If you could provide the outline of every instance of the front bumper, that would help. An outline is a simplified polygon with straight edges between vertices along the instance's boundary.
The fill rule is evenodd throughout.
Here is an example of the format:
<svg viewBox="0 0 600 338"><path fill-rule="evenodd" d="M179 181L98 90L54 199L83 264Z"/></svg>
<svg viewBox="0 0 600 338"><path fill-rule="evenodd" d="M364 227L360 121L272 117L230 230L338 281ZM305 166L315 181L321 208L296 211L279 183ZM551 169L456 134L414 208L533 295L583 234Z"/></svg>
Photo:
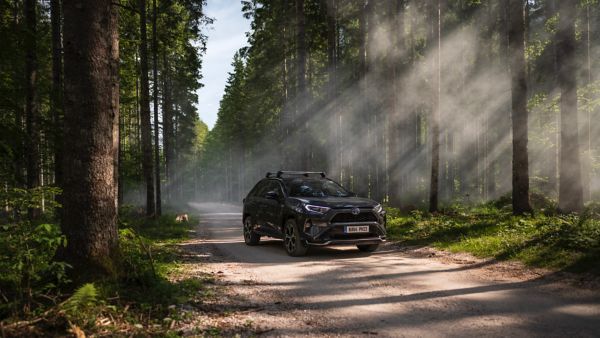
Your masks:
<svg viewBox="0 0 600 338"><path fill-rule="evenodd" d="M332 240L328 240L324 242L313 242L307 241L307 244L311 246L319 246L342 245L364 245L379 244L385 242L385 238L379 237L375 237L371 238L351 239L343 240L345 239Z"/></svg>
<svg viewBox="0 0 600 338"><path fill-rule="evenodd" d="M306 217L302 223L302 227L301 231L302 237L308 245L315 246L342 245L361 245L378 244L384 242L386 238L386 223L385 213L376 213L371 209L361 209L361 212L370 212L375 216L373 221L345 222L332 222L338 214L351 212L351 209L334 209L323 215L312 215L312 217ZM347 226L366 226L369 225L369 232L359 233L346 233L345 231Z"/></svg>

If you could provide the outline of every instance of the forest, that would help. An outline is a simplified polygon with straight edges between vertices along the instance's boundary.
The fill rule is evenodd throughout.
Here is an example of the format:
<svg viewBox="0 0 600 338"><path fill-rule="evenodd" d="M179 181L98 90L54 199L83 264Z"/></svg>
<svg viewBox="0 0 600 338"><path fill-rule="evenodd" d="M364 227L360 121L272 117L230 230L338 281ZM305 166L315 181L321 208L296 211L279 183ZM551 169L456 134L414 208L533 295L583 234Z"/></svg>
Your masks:
<svg viewBox="0 0 600 338"><path fill-rule="evenodd" d="M598 98L598 3L594 1L516 1L512 7L505 1L331 1L245 1L245 14L253 20L248 45L236 55L215 128L208 135L202 160L204 191L219 191L226 200L239 201L260 174L274 168L322 169L355 192L398 207L435 209L457 203L475 204L513 195L517 213L532 211L528 201L530 192L557 201L565 212L582 210L584 203L596 199L599 187L597 130Z"/></svg>
<svg viewBox="0 0 600 338"><path fill-rule="evenodd" d="M213 19L204 13L206 0L98 0L94 1L0 0L0 269L7 272L0 279L0 318L29 318L56 311L83 328L85 320L76 317L82 296L114 292L114 283L93 289L87 282L115 278L120 288L146 283L148 274L157 278L175 251L152 242L168 239L158 233L186 237L173 221L175 214L187 211L189 201L240 203L251 188L268 170L320 170L352 191L385 204L398 219L392 235L412 236L399 220L408 216L415 225L424 217L461 217L484 205L513 221L513 215L537 224L537 217L557 217L570 225L582 225L574 252L587 258L600 256L600 139L600 57L600 5L597 0L385 0L241 0L242 16L251 23L247 44L232 56L232 68L220 104L216 125L211 130L202 120L203 107L196 105L203 86L202 59ZM176 298L178 285L164 292ZM8 329L23 329L17 320ZM159 308L165 313L168 300Z"/></svg>

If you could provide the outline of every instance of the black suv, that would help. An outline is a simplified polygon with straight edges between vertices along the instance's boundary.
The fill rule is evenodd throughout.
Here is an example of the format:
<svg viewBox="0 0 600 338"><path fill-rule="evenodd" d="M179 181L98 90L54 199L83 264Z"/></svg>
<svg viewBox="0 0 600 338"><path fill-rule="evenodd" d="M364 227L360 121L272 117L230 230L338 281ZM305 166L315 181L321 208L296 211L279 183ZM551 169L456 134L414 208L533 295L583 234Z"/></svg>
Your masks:
<svg viewBox="0 0 600 338"><path fill-rule="evenodd" d="M283 239L287 253L292 256L300 256L305 254L309 246L321 246L345 244L352 244L357 246L359 250L369 252L376 250L380 243L384 241L386 236L386 216L381 204L369 199L357 197L354 193L348 191L321 172L300 172L280 171L275 174L267 173L266 177L257 183L244 200L243 217L243 229L245 244L250 245L258 245L261 235Z"/></svg>

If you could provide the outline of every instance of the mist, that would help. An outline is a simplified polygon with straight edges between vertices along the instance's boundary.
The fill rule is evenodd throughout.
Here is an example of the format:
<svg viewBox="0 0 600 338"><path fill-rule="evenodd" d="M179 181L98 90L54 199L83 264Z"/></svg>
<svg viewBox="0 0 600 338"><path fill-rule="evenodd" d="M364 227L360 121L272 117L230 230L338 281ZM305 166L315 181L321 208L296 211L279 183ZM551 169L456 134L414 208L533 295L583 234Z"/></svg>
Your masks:
<svg viewBox="0 0 600 338"><path fill-rule="evenodd" d="M249 45L236 56L242 67L231 74L215 128L210 131L192 171L197 178L187 196L197 200L240 202L255 183L269 171L286 170L325 171L329 177L361 195L405 208L419 208L427 205L430 186L432 151L431 120L437 98L436 84L439 57L439 100L440 150L439 197L441 205L481 203L510 195L512 168L511 92L506 15L502 2L491 1L461 9L452 2L441 6L440 47L432 37L438 20L428 3L408 1L401 10L386 2L372 2L362 24L356 0L331 2L328 8L313 9L307 15L310 19L333 17L336 23L335 65L328 56L327 35L313 30L307 33L306 91L298 93L298 76L295 37L285 27L296 29L295 22L267 20L258 13L252 13L255 26L249 37ZM560 93L551 63L553 34L546 26L554 17L542 17L533 1L526 44L529 123L529 170L531 191L556 200L558 194L560 114ZM593 123L598 115L598 82L580 80L579 93L580 150L586 202L598 196L600 180L597 174L597 136L600 131ZM585 65L586 53L578 49L579 71L592 79L596 78L599 66L594 59L589 70ZM262 5L272 15L283 15L275 5ZM260 54L278 53L267 62ZM585 49L584 40L579 36L579 49ZM598 55L598 47L591 47L591 55ZM267 34L278 28L281 34ZM260 91L251 87L260 82Z"/></svg>

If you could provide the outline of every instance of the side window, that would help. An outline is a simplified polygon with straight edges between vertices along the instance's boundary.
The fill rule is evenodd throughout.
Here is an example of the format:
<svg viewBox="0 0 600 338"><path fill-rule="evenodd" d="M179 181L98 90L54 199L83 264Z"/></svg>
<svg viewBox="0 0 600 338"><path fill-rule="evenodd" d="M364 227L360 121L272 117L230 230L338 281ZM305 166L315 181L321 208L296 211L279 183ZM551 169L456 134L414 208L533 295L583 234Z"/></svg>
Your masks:
<svg viewBox="0 0 600 338"><path fill-rule="evenodd" d="M273 190L277 191L280 197L283 197L284 195L283 188L282 190L282 185L278 182L272 182L276 185L275 186Z"/></svg>
<svg viewBox="0 0 600 338"><path fill-rule="evenodd" d="M264 197L266 193L272 189L271 181L264 181L259 188L256 193L256 196L260 198Z"/></svg>
<svg viewBox="0 0 600 338"><path fill-rule="evenodd" d="M260 193L266 185L266 182L264 181L259 181L249 193L248 196L251 197L261 196Z"/></svg>
<svg viewBox="0 0 600 338"><path fill-rule="evenodd" d="M263 197L265 196L267 192L274 191L278 192L280 196L283 196L283 192L282 192L280 184L276 181L272 180L270 180L264 183L267 183L259 189L257 193L258 197Z"/></svg>

